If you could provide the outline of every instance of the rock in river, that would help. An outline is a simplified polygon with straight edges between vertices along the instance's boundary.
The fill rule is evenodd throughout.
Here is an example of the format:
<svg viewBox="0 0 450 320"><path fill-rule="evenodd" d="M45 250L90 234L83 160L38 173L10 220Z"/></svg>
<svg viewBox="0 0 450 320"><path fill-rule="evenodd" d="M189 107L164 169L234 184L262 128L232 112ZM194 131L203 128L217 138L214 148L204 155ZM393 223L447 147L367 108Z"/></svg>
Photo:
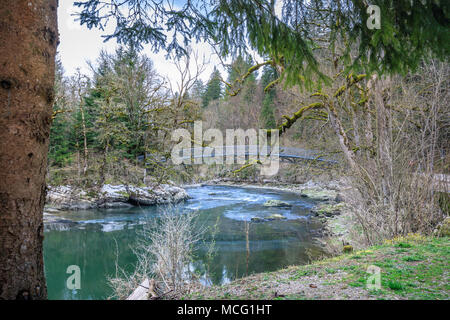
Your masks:
<svg viewBox="0 0 450 320"><path fill-rule="evenodd" d="M279 200L269 200L264 203L264 206L269 207L292 207L292 205L286 202Z"/></svg>
<svg viewBox="0 0 450 320"><path fill-rule="evenodd" d="M273 220L283 220L287 219L286 217L280 214L273 214L269 216L266 219L270 221Z"/></svg>
<svg viewBox="0 0 450 320"><path fill-rule="evenodd" d="M251 218L251 222L264 222L265 220L264 218L258 217L256 216Z"/></svg>
<svg viewBox="0 0 450 320"><path fill-rule="evenodd" d="M344 203L331 204L327 203L323 203L316 206L312 209L310 210L317 216L322 216L331 217L340 214L342 209L346 206L345 205Z"/></svg>

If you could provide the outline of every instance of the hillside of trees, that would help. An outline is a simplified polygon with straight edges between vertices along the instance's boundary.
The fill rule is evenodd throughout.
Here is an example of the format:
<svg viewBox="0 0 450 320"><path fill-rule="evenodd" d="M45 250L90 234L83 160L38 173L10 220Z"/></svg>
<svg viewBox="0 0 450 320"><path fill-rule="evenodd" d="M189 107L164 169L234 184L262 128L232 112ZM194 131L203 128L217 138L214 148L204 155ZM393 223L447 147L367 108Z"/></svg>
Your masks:
<svg viewBox="0 0 450 320"><path fill-rule="evenodd" d="M206 128L217 128L222 130L258 128L273 129L281 118L282 102L282 90L272 87L266 90L267 85L278 78L276 68L265 65L260 76L255 72L240 84L239 95L225 88L236 81L252 66L253 61L239 56L228 66L228 74L225 81L216 67L205 84L197 75L183 78L179 88L173 88L168 80L157 74L150 59L131 47L121 47L111 54L103 52L91 66L92 76L83 74L78 70L77 74L69 77L65 75L61 62L57 62L55 90L57 94L53 108L53 125L51 130L48 165L48 180L50 185L71 184L89 187L106 183L122 183L141 184L145 175L144 169L158 176L175 178L174 169L167 163L157 162L162 156L170 156L171 132L178 128L191 129L194 120L203 120ZM177 65L181 76L188 66L187 60L180 60ZM195 179L195 173L184 172L187 181Z"/></svg>

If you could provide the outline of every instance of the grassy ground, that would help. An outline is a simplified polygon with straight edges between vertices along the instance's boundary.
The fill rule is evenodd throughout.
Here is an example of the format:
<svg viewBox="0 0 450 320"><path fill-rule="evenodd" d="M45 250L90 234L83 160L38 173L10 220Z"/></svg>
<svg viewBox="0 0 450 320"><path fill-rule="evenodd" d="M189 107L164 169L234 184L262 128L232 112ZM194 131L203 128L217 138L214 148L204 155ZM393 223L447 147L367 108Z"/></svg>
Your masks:
<svg viewBox="0 0 450 320"><path fill-rule="evenodd" d="M450 268L450 237L428 238L416 235L412 235L391 240L382 245L371 247L365 250L315 262L309 265L292 267L274 272L257 274L233 282L227 285L207 288L183 297L188 299L347 299L450 299L450 283L449 278ZM369 266L374 266L380 268L381 274L381 289L376 290L367 288L367 280L373 275L367 271Z"/></svg>

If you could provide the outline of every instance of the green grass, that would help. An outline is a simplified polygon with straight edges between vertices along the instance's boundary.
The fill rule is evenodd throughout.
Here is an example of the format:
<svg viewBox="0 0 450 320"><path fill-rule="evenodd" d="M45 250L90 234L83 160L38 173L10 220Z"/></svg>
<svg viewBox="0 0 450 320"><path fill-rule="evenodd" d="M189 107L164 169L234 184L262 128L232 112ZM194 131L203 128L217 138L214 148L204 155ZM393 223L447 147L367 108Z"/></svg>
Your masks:
<svg viewBox="0 0 450 320"><path fill-rule="evenodd" d="M390 289L397 291L402 290L404 289L404 285L400 282L392 280L387 283L389 284L387 284Z"/></svg>
<svg viewBox="0 0 450 320"><path fill-rule="evenodd" d="M253 275L247 278L240 279L224 286L217 286L205 289L200 292L191 294L189 298L196 299L200 297L208 299L282 299L424 299L450 299L450 238L429 238L418 236L412 236L397 239L357 252L327 259L303 266L296 266L273 272ZM366 286L372 274L368 272L368 266L375 266L380 268L381 287L378 291ZM274 292L281 296L275 296Z"/></svg>
<svg viewBox="0 0 450 320"><path fill-rule="evenodd" d="M403 261L412 262L418 261L422 261L426 258L424 256L420 255L410 255L412 256L407 256L402 258Z"/></svg>

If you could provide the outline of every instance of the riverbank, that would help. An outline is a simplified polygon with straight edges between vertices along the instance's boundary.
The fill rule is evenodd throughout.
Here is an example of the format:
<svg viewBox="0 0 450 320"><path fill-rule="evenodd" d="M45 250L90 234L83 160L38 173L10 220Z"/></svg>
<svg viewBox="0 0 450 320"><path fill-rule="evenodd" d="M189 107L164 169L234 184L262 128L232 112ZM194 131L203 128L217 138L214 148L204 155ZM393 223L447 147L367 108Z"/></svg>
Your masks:
<svg viewBox="0 0 450 320"><path fill-rule="evenodd" d="M158 184L147 186L118 185L106 184L99 189L92 188L86 189L68 185L53 187L47 186L46 205L45 211L49 213L56 211L70 211L96 209L128 208L135 206L150 206L160 204L176 203L190 198L185 190L172 184Z"/></svg>
<svg viewBox="0 0 450 320"><path fill-rule="evenodd" d="M351 210L345 202L346 194L351 188L345 179L333 180L322 182L311 180L303 184L298 184L282 183L275 181L267 180L260 183L256 182L238 181L230 179L213 179L199 184L189 186L213 185L233 186L260 189L267 189L294 193L302 197L317 201L317 205L310 210L323 225L324 229L321 237L316 238L332 254L342 251L342 243L349 244L356 248L360 247L359 243L355 242L351 235L351 231L355 224ZM188 185L183 187L189 187Z"/></svg>
<svg viewBox="0 0 450 320"><path fill-rule="evenodd" d="M411 235L385 242L381 245L371 247L364 250L314 262L310 265L296 266L289 267L278 271L258 274L236 280L227 285L206 287L182 297L186 299L275 299L279 300L332 299L353 299L357 300L372 299L392 299L396 300L409 299L450 299L450 259L450 237L434 238ZM369 265L375 270L379 267L381 286L379 290L367 288L367 282L372 275L368 270Z"/></svg>

